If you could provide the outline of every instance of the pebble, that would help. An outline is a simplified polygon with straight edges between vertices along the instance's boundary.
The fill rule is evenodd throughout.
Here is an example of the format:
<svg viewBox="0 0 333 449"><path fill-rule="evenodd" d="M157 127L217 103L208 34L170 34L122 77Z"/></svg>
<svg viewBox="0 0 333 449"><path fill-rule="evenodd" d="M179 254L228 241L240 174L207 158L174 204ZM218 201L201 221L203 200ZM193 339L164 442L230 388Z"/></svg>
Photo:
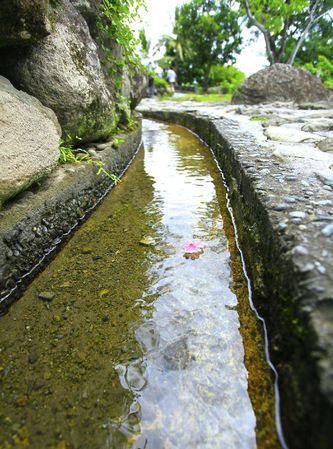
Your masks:
<svg viewBox="0 0 333 449"><path fill-rule="evenodd" d="M105 149L108 145L108 143L99 143L101 144L97 144L95 145L96 149L100 151Z"/></svg>
<svg viewBox="0 0 333 449"><path fill-rule="evenodd" d="M38 294L39 299L41 299L45 301L51 302L54 298L55 297L55 293L48 291L43 291Z"/></svg>
<svg viewBox="0 0 333 449"><path fill-rule="evenodd" d="M315 264L309 263L305 264L304 266L300 267L300 272L304 273L314 270L315 266L313 265Z"/></svg>
<svg viewBox="0 0 333 449"><path fill-rule="evenodd" d="M325 274L326 273L326 269L323 265L316 261L315 263L317 271L322 274Z"/></svg>
<svg viewBox="0 0 333 449"><path fill-rule="evenodd" d="M301 245L298 245L293 248L292 253L296 255L308 255L309 253L309 252L305 247Z"/></svg>
<svg viewBox="0 0 333 449"><path fill-rule="evenodd" d="M144 246L152 246L156 245L156 240L153 238L149 236L146 236L142 238L139 243Z"/></svg>
<svg viewBox="0 0 333 449"><path fill-rule="evenodd" d="M296 198L294 197L288 196L290 197L286 197L285 200L286 202L291 204L296 203Z"/></svg>
<svg viewBox="0 0 333 449"><path fill-rule="evenodd" d="M283 231L288 227L286 223L281 222L281 223L278 224L278 229L281 231Z"/></svg>
<svg viewBox="0 0 333 449"><path fill-rule="evenodd" d="M81 249L81 253L84 254L91 254L93 251L91 247L82 247Z"/></svg>
<svg viewBox="0 0 333 449"><path fill-rule="evenodd" d="M304 219L306 215L305 212L299 211L294 211L289 213L290 217L297 219Z"/></svg>
<svg viewBox="0 0 333 449"><path fill-rule="evenodd" d="M333 204L333 202L330 200L326 200L327 199L323 200L319 200L317 203L318 205L327 206L332 206Z"/></svg>
<svg viewBox="0 0 333 449"><path fill-rule="evenodd" d="M276 207L275 205L273 209L276 211L282 211L288 209L290 206L288 204L284 203L279 203L281 204L277 204Z"/></svg>
<svg viewBox="0 0 333 449"><path fill-rule="evenodd" d="M329 224L322 229L321 234L325 236L325 237L329 237L333 235L333 223L331 223Z"/></svg>

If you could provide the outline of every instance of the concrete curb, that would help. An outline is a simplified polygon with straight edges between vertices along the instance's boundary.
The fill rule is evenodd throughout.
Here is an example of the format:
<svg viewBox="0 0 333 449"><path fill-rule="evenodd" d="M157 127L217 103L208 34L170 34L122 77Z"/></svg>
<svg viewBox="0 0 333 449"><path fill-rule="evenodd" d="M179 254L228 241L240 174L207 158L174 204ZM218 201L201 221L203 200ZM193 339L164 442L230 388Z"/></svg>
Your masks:
<svg viewBox="0 0 333 449"><path fill-rule="evenodd" d="M267 154L267 150L260 145L252 134L243 130L238 122L228 118L215 119L197 111L158 110L141 108L144 117L167 121L185 126L200 136L212 149L229 185L229 193L238 230L239 239L252 283L255 305L267 323L271 356L278 371L283 427L290 449L331 449L333 440L333 244L327 232L327 221L332 211L332 193L319 188L319 180L313 179L311 187L321 213L317 214L307 208L307 188L294 174L291 167L283 166ZM284 197L299 194L301 203L281 205Z"/></svg>
<svg viewBox="0 0 333 449"><path fill-rule="evenodd" d="M0 313L4 312L10 303L18 296L30 278L38 272L59 246L72 232L75 227L85 219L114 184L105 175L96 175L96 167L83 163L78 164L67 164L60 166L38 186L31 188L12 200L0 213ZM105 169L112 173L119 175L126 169L141 144L141 122L138 130L116 136L125 141L116 149L112 148L112 142L102 151L98 153L100 158L104 163Z"/></svg>

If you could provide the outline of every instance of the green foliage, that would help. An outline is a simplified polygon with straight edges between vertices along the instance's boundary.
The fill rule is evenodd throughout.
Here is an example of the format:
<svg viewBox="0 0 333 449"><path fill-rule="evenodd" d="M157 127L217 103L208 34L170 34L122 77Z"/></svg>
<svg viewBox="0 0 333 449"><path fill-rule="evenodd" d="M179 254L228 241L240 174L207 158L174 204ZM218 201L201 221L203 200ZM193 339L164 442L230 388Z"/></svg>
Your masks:
<svg viewBox="0 0 333 449"><path fill-rule="evenodd" d="M231 3L227 0L192 0L176 9L174 32L176 38L173 42L169 40L169 49L167 46L167 54L173 61L178 77L179 83L192 83L196 81L203 86L205 91L209 88L209 75L211 67L218 64L226 64L231 61L235 61L235 53L239 53L241 41L241 31L238 20L239 14L237 10L231 8Z"/></svg>
<svg viewBox="0 0 333 449"><path fill-rule="evenodd" d="M310 62L303 65L303 69L304 68L314 75L319 76L326 87L333 87L333 63L326 58L325 56L321 55L318 58L318 62L316 63Z"/></svg>
<svg viewBox="0 0 333 449"><path fill-rule="evenodd" d="M103 174L116 184L120 182L120 178L117 176L108 172L105 168L105 164L101 161L92 158L88 151L80 148L73 148L73 145L69 144L65 144L61 139L59 149L60 152L59 161L60 164L71 163L80 163L85 162L97 168L97 175Z"/></svg>
<svg viewBox="0 0 333 449"><path fill-rule="evenodd" d="M134 34L131 27L132 23L137 19L140 8L145 6L145 0L103 0L100 6L101 13L101 17L98 25L102 33L118 44L121 48L121 54L118 59L118 63L120 66L124 64L124 62L131 67L138 67L140 64L139 58L136 51L139 40L135 38Z"/></svg>
<svg viewBox="0 0 333 449"><path fill-rule="evenodd" d="M150 41L148 41L145 31L142 27L139 32L139 42L140 40L142 54L146 57L148 55L150 47Z"/></svg>
<svg viewBox="0 0 333 449"><path fill-rule="evenodd" d="M213 65L210 69L209 78L209 82L211 86L220 86L223 93L233 93L236 88L243 82L245 78L245 74L233 66Z"/></svg>
<svg viewBox="0 0 333 449"><path fill-rule="evenodd" d="M166 79L165 78L161 78L154 74L153 75L154 80L155 84L155 86L158 90L159 88L167 90L169 86L169 85Z"/></svg>

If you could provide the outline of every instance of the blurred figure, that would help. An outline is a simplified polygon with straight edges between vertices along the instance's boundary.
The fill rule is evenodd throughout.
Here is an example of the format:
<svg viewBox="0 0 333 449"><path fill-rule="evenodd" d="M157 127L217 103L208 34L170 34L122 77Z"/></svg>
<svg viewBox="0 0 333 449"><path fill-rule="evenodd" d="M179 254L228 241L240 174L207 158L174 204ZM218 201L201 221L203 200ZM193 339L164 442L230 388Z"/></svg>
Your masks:
<svg viewBox="0 0 333 449"><path fill-rule="evenodd" d="M175 86L177 78L176 72L170 67L167 71L166 77L169 84L170 84L171 88L172 95L175 91Z"/></svg>
<svg viewBox="0 0 333 449"><path fill-rule="evenodd" d="M151 73L148 76L147 94L148 97L151 98L155 95L155 84L154 79Z"/></svg>

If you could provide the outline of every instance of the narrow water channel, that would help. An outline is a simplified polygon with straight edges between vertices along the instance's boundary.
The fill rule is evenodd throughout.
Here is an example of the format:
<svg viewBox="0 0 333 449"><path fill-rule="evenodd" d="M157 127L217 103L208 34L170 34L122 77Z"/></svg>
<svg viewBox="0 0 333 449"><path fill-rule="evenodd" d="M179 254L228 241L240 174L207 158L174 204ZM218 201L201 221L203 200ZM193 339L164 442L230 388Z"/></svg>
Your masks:
<svg viewBox="0 0 333 449"><path fill-rule="evenodd" d="M247 287L234 239L233 228L226 207L226 194L219 171L208 149L193 135L183 128L144 120L144 145L119 185L112 191L93 215L74 235L62 251L34 281L22 297L0 320L0 448L75 449L279 449L275 428L273 386L270 372L265 361L261 330L248 304ZM200 239L205 247L197 259L185 258L183 244L191 238Z"/></svg>

